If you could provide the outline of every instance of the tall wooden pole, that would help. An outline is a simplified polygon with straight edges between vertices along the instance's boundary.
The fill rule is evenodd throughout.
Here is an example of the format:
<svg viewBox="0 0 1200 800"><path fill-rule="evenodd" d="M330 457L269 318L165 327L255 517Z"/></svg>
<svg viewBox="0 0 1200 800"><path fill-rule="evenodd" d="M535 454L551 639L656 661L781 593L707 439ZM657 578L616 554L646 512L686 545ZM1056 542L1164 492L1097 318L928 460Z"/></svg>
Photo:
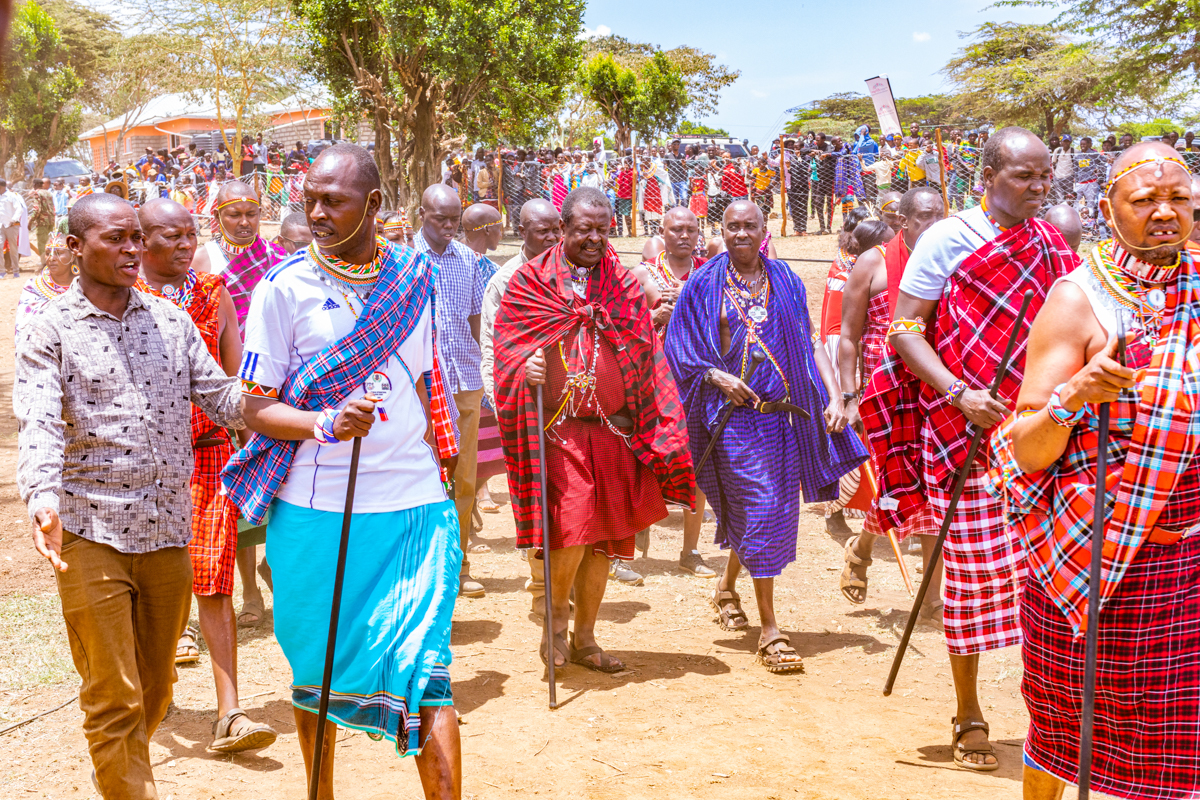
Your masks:
<svg viewBox="0 0 1200 800"><path fill-rule="evenodd" d="M503 157L498 150L496 159L497 189L497 196L498 210L501 216L502 235L505 228L510 220L506 220L506 207L504 201L504 188L505 162Z"/></svg>
<svg viewBox="0 0 1200 800"><path fill-rule="evenodd" d="M785 159L784 140L782 132L779 138L779 159L780 167L779 171L780 179L781 217L781 230L780 234L781 238L786 237L787 219L787 186L788 182L787 167Z"/></svg>
<svg viewBox="0 0 1200 800"><path fill-rule="evenodd" d="M636 238L637 234L637 227L638 209L637 205L639 176L637 150L637 140L635 135L632 139L632 156L633 172L630 226L630 234L631 238Z"/></svg>
<svg viewBox="0 0 1200 800"><path fill-rule="evenodd" d="M948 202L947 181L948 183L948 160L946 157L942 137L942 131L940 127L935 128L935 137L939 161L939 170L941 177L940 184L944 210L944 217L950 216L950 208Z"/></svg>

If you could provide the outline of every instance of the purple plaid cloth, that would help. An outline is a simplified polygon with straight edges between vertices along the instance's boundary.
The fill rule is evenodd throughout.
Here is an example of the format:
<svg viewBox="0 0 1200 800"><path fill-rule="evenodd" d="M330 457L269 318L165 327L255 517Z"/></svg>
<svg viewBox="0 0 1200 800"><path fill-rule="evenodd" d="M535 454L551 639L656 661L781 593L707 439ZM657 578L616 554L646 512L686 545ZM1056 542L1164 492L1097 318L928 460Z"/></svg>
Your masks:
<svg viewBox="0 0 1200 800"><path fill-rule="evenodd" d="M433 303L434 274L429 261L410 249L392 245L385 250L381 272L367 302L351 333L319 353L288 376L280 392L280 400L288 405L305 410L340 407L346 397L395 352L416 326L427 303ZM272 500L285 479L299 442L277 440L254 432L246 446L234 454L222 472L222 480L228 496L251 524L262 524ZM279 270L300 267L306 262L303 250L264 278L269 281Z"/></svg>
<svg viewBox="0 0 1200 800"><path fill-rule="evenodd" d="M414 245L417 251L426 255L435 266L438 301L438 346L446 382L452 393L482 389L481 354L479 343L472 333L468 317L481 315L483 293L487 284L481 257L460 242L452 239L441 256L431 250L421 230L414 237Z"/></svg>
<svg viewBox="0 0 1200 800"><path fill-rule="evenodd" d="M834 500L840 478L867 460L867 450L852 431L827 435L822 415L829 399L816 369L805 288L784 262L762 258L771 284L767 321L758 327L760 340L772 357L758 367L749 385L763 401L787 401L810 412L810 420L783 413L765 414L744 407L734 412L711 457L697 478L718 518L716 544L733 548L753 578L775 577L795 558L801 487L807 502ZM665 350L687 412L689 442L694 461L698 461L707 447L725 402L721 392L703 380L711 367L739 375L746 328L735 311L727 312L732 342L727 354L720 354L719 323L729 256L723 252L693 273L684 284L665 337Z"/></svg>
<svg viewBox="0 0 1200 800"><path fill-rule="evenodd" d="M255 287L269 269L287 258L287 254L283 247L267 242L260 235L244 252L228 258L228 265L221 275L234 303L240 334L244 337L245 320L250 307L252 294Z"/></svg>

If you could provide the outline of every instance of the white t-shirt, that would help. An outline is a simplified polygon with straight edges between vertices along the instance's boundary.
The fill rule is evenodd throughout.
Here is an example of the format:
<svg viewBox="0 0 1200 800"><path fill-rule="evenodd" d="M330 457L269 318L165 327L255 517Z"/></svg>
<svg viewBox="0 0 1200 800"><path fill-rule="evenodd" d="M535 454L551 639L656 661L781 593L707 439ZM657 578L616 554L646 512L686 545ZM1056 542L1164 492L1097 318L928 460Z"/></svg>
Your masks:
<svg viewBox="0 0 1200 800"><path fill-rule="evenodd" d="M228 257L215 239L207 242L204 246L209 258L209 272L213 274L219 274L226 270L228 266Z"/></svg>
<svg viewBox="0 0 1200 800"><path fill-rule="evenodd" d="M427 304L411 334L371 378L373 395L387 395L376 407L376 420L361 446L354 510L363 513L392 512L446 500L435 454L424 438L428 422L415 386L433 366L431 310ZM255 289L246 322L244 355L239 377L258 386L279 389L287 377L316 354L351 332L356 319L348 304L361 308L349 287L345 295L320 280L306 255L299 253L269 271ZM343 511L353 441L322 445L311 439L300 442L288 476L276 497L299 507L335 512ZM368 394L365 383L349 393L350 400Z"/></svg>
<svg viewBox="0 0 1200 800"><path fill-rule="evenodd" d="M967 257L1000 233L989 221L980 206L975 206L935 223L920 236L907 262L899 289L909 295L926 300L937 300L941 298L946 284Z"/></svg>

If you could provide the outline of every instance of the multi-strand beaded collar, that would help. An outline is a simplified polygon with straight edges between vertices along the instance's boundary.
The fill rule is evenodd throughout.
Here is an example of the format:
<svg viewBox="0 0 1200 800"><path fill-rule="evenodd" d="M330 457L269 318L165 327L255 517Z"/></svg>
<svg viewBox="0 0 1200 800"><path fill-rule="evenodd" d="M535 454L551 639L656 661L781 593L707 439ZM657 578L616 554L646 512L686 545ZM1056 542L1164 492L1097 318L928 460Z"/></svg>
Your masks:
<svg viewBox="0 0 1200 800"><path fill-rule="evenodd" d="M341 259L321 252L315 242L309 245L308 250L316 276L331 289L342 295L351 313L357 318L365 304L365 300L381 270L385 243L377 237L375 254L372 260L365 264L352 264ZM358 304L358 310L351 301L351 295L347 294L343 286L349 287Z"/></svg>
<svg viewBox="0 0 1200 800"><path fill-rule="evenodd" d="M37 292L40 296L48 300L52 299L66 291L70 287L57 284L49 275L49 270L43 269L33 278L32 283L33 290Z"/></svg>
<svg viewBox="0 0 1200 800"><path fill-rule="evenodd" d="M1093 248L1088 261L1089 268L1102 288L1119 304L1133 312L1149 346L1153 347L1161 336L1167 305L1167 286L1176 280L1182 261L1179 253L1173 263L1162 266L1152 265L1137 258L1111 239Z"/></svg>
<svg viewBox="0 0 1200 800"><path fill-rule="evenodd" d="M198 276L195 270L189 268L187 275L182 286L178 288L172 284L164 284L161 289L156 289L143 279L139 277L135 289L166 299L178 307L186 311L191 304Z"/></svg>

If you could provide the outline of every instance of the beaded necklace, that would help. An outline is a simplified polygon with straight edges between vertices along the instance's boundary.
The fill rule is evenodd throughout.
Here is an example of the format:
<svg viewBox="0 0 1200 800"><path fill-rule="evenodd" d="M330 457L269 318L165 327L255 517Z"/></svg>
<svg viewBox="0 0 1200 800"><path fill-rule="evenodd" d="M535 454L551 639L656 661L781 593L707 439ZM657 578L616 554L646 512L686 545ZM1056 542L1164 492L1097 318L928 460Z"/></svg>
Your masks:
<svg viewBox="0 0 1200 800"><path fill-rule="evenodd" d="M319 280L332 290L342 295L352 315L357 320L365 308L366 301L381 270L383 249L377 242L377 249L373 260L367 264L359 265L350 264L340 259L321 253L313 243L309 248L312 257L312 269ZM352 299L357 301L357 309Z"/></svg>
<svg viewBox="0 0 1200 800"><path fill-rule="evenodd" d="M998 224L988 209L986 192L982 197L980 207L983 212L990 223L1002 233L1007 231L1008 229Z"/></svg>
<svg viewBox="0 0 1200 800"><path fill-rule="evenodd" d="M251 247L254 243L254 240L245 245L238 245L230 240L222 227L221 230L221 240L218 244L222 251L229 257L236 257Z"/></svg>
<svg viewBox="0 0 1200 800"><path fill-rule="evenodd" d="M656 271L652 275L661 288L680 287L683 285L683 281L690 275L690 270L683 280L676 277L667 260L667 253L664 251L658 255L653 263Z"/></svg>
<svg viewBox="0 0 1200 800"><path fill-rule="evenodd" d="M42 297L48 300L52 299L66 291L70 287L57 284L49 275L48 270L43 269L34 278L32 282L33 289Z"/></svg>
<svg viewBox="0 0 1200 800"><path fill-rule="evenodd" d="M1113 240L1107 240L1093 249L1088 262L1090 270L1098 282L1117 303L1134 313L1149 346L1154 347L1160 338L1165 319L1167 294L1162 285L1175 281L1182 262L1179 254L1173 264L1162 266L1151 265L1136 258Z"/></svg>
<svg viewBox="0 0 1200 800"><path fill-rule="evenodd" d="M576 265L564 256L564 258L569 268L571 282L574 293L581 298L585 298L587 294L588 281L595 267L583 267Z"/></svg>
<svg viewBox="0 0 1200 800"><path fill-rule="evenodd" d="M170 283L164 284L161 289L156 289L143 279L139 277L138 281L135 287L140 291L146 292L165 299L183 310L187 310L192 301L195 286L199 277L195 270L189 268L182 287L177 287Z"/></svg>
<svg viewBox="0 0 1200 800"><path fill-rule="evenodd" d="M730 306L736 313L746 329L746 334L741 356L740 374L746 375L751 350L755 346L760 347L774 366L784 382L786 398L790 398L790 388L784 371L774 355L762 340L758 333L758 327L767 320L770 295L770 281L764 268L759 277L752 285L744 281L730 263L727 267L725 294Z"/></svg>

